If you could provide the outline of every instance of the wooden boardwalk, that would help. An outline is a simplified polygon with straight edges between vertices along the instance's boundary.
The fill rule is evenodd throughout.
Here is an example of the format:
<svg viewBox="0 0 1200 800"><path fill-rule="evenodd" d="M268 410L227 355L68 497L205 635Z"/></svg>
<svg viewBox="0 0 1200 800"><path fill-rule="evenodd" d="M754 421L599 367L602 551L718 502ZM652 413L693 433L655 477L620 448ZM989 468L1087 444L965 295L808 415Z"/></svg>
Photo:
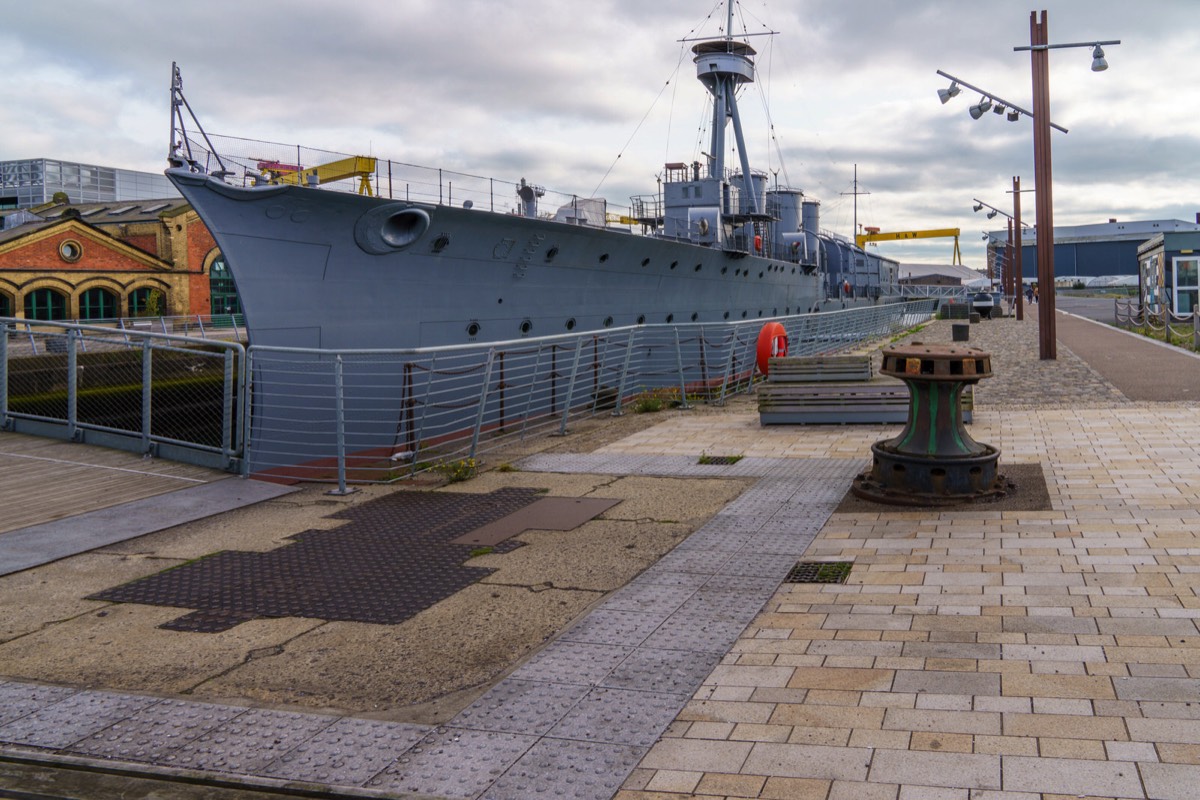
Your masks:
<svg viewBox="0 0 1200 800"><path fill-rule="evenodd" d="M104 448L15 433L0 433L0 534L11 531L227 478L229 473Z"/></svg>

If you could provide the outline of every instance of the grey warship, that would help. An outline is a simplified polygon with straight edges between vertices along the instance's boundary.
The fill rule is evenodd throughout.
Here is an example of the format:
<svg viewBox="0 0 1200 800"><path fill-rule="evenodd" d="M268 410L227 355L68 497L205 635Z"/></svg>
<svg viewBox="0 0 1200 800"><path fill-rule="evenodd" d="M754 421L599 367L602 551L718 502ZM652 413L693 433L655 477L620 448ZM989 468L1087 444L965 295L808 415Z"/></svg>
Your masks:
<svg viewBox="0 0 1200 800"><path fill-rule="evenodd" d="M796 189L769 185L768 174L750 168L736 94L755 79L754 48L730 34L734 18L730 2L724 37L699 40L691 47L697 77L712 98L711 142L704 161L666 163L656 194L632 198L628 211L615 214L602 199L569 197L554 212L541 211L547 191L534 183L490 181L472 197L439 170L425 170L426 179L399 178L392 162L340 174L264 158L238 158L220 153L192 115L201 137L194 137L183 125L186 103L177 66L172 73L172 138L167 175L211 231L233 275L251 344L322 349L413 348L500 341L639 324L737 321L770 318L876 301L891 294L896 265L819 230L819 203ZM511 189L511 203L496 209L497 187ZM727 154L736 149L736 163L727 163Z"/></svg>

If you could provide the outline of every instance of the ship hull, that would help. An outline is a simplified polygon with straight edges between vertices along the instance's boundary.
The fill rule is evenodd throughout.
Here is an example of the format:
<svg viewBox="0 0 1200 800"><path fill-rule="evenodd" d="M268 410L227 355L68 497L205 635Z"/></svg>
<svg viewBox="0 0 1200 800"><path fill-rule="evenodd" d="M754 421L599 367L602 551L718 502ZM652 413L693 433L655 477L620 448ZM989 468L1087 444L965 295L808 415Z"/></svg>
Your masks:
<svg viewBox="0 0 1200 800"><path fill-rule="evenodd" d="M232 272L245 316L251 344L328 349L392 349L501 341L634 324L737 321L821 310L821 281L799 264L623 231L446 206L418 204L294 186L232 187L216 179L178 169L166 172L211 231ZM397 234L395 219L420 221Z"/></svg>

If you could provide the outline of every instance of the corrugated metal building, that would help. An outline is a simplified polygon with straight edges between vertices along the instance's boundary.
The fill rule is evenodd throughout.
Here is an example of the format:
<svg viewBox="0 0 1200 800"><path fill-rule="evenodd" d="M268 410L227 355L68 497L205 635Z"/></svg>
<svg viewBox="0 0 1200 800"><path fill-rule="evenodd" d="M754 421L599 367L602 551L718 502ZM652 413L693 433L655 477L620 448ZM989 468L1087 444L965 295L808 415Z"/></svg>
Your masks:
<svg viewBox="0 0 1200 800"><path fill-rule="evenodd" d="M1175 220L1148 220L1073 226L1056 226L1054 230L1054 260L1056 281L1116 275L1137 275L1139 268L1139 248L1150 239L1168 232L1200 231L1200 224ZM1037 281L1037 251L1034 231L1026 228L1022 233L1022 276L1025 282ZM989 231L988 262L999 264L1003 270L1007 230Z"/></svg>

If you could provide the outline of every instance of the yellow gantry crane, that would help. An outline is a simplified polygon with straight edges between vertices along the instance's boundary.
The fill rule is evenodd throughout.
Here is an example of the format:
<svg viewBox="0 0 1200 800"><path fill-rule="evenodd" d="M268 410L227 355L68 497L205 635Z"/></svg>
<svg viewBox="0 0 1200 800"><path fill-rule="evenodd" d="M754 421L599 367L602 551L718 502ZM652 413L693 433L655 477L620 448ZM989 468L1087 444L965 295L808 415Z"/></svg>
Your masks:
<svg viewBox="0 0 1200 800"><path fill-rule="evenodd" d="M881 232L879 228L865 227L866 233L855 236L856 245L861 248L868 242L889 241L925 238L938 238L945 237L954 239L953 264L962 265L961 254L959 243L960 229L938 229L913 231Z"/></svg>
<svg viewBox="0 0 1200 800"><path fill-rule="evenodd" d="M313 175L319 184L323 184L356 177L360 179L359 194L373 196L370 181L376 167L375 157L352 156L348 158L300 170L297 166L274 161L259 161L257 166L268 178L273 183L308 185Z"/></svg>

